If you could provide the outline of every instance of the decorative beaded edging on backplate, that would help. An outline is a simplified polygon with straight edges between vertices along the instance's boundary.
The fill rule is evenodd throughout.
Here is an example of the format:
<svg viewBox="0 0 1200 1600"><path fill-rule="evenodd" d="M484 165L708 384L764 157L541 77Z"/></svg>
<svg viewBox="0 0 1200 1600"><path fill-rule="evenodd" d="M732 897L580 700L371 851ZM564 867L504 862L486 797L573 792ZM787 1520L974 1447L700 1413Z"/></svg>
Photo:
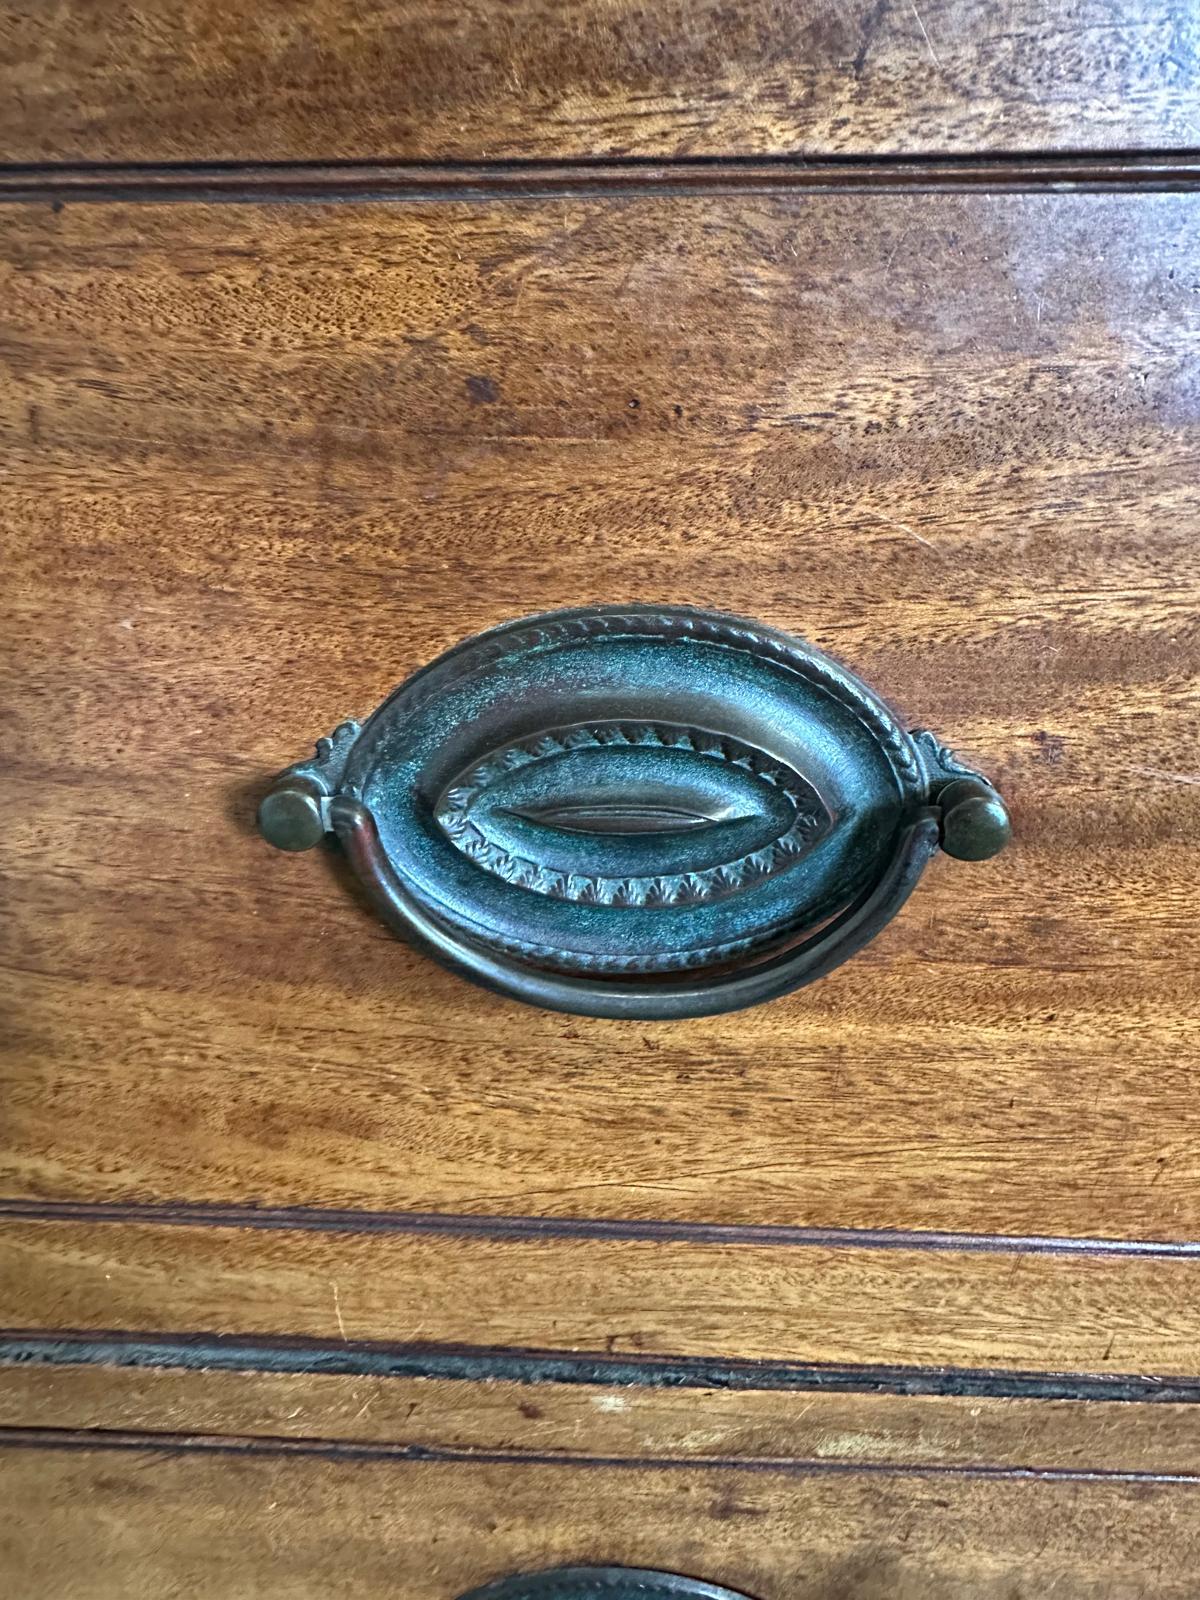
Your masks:
<svg viewBox="0 0 1200 1600"><path fill-rule="evenodd" d="M866 727L886 754L903 792L916 799L925 794L925 776L921 760L908 735L880 702L867 698L837 664L790 639L747 622L684 608L668 610L649 608L600 610L502 626L453 650L396 690L363 727L363 736L347 765L351 781L341 783L343 792L361 794L369 767L374 732L403 722L465 678L516 654L604 637L646 637L695 641L762 656L818 686ZM649 959L594 952L577 955L552 946L493 932L486 943L510 956L592 976L684 972L731 960L760 950L787 934L782 926L723 943L665 953ZM369 765L360 766L355 758L361 754Z"/></svg>
<svg viewBox="0 0 1200 1600"><path fill-rule="evenodd" d="M453 682L492 663L528 650L604 636L650 636L667 639L689 639L763 656L818 685L867 727L885 752L903 789L910 793L923 789L922 764L907 732L879 703L868 699L833 661L811 652L798 643L739 619L730 620L683 608L667 612L647 607L643 610L596 611L522 625L506 625L455 650L395 692L376 712L365 730L414 714Z"/></svg>
<svg viewBox="0 0 1200 1600"><path fill-rule="evenodd" d="M512 885L573 903L637 907L706 903L772 876L782 866L799 856L822 830L828 816L798 774L765 753L733 738L682 727L643 723L613 722L547 731L522 744L511 745L486 757L445 794L436 816L439 823L456 847L480 866ZM618 747L682 750L747 771L782 792L792 807L792 823L773 842L731 861L681 874L604 876L561 871L512 853L489 839L470 818L471 805L492 783L525 766L579 750Z"/></svg>
<svg viewBox="0 0 1200 1600"><path fill-rule="evenodd" d="M914 746L925 761L931 792L957 776L974 777L980 776L928 729L915 729L909 735Z"/></svg>

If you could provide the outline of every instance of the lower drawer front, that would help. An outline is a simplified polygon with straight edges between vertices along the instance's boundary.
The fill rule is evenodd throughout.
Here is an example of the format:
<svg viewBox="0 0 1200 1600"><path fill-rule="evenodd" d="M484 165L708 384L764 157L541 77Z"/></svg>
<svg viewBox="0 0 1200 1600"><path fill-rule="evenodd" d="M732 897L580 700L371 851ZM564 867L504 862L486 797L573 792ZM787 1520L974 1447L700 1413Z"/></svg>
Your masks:
<svg viewBox="0 0 1200 1600"><path fill-rule="evenodd" d="M999 1399L970 1394L837 1392L816 1381L771 1389L761 1371L714 1389L693 1376L668 1385L626 1372L624 1382L539 1381L532 1363L517 1377L385 1376L365 1370L373 1347L344 1345L338 1374L331 1350L181 1347L145 1370L136 1345L89 1366L82 1348L0 1371L0 1499L5 1505L3 1572L20 1600L108 1600L183 1595L192 1600L454 1599L497 1577L569 1565L599 1565L682 1573L760 1600L1120 1600L1193 1595L1200 1564L1200 1454L1194 1401ZM552 1588L541 1600L578 1600ZM240 1369L197 1368L222 1359Z"/></svg>
<svg viewBox="0 0 1200 1600"><path fill-rule="evenodd" d="M237 1442L170 1445L151 1442L10 1450L0 1464L7 1507L9 1592L26 1600L129 1600L129 1596L310 1600L451 1600L500 1575L570 1563L611 1563L683 1572L762 1600L1000 1600L1131 1600L1134 1596L1193 1597L1200 1560L1200 1489L1176 1482L1029 1478L896 1470L811 1471L641 1465L473 1464L383 1459L311 1444L299 1455Z"/></svg>

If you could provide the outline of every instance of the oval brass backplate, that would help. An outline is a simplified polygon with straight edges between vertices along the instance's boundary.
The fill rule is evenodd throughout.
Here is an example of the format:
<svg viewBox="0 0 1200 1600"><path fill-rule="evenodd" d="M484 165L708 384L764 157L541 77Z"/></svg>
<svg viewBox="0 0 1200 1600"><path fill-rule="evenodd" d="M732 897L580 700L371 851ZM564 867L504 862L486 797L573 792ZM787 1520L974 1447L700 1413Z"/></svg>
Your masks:
<svg viewBox="0 0 1200 1600"><path fill-rule="evenodd" d="M517 620L461 643L402 684L362 726L348 721L277 779L259 809L261 832L281 849L305 849L335 831L384 919L428 952L484 985L535 1004L599 1016L666 1018L725 1011L774 997L824 974L872 937L900 909L936 846L970 860L992 855L1008 839L1008 816L995 790L923 731L908 733L885 703L844 667L805 642L742 619L681 607L630 606L567 611Z"/></svg>
<svg viewBox="0 0 1200 1600"><path fill-rule="evenodd" d="M490 1583L464 1596L460 1600L748 1600L745 1596L725 1588L674 1574L649 1570L614 1567L578 1566L515 1576Z"/></svg>

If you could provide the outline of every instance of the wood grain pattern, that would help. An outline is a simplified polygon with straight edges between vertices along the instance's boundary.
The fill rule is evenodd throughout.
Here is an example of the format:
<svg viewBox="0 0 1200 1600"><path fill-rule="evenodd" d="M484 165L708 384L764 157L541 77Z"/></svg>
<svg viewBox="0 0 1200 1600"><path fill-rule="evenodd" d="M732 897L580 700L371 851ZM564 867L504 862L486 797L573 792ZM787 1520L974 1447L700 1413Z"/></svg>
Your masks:
<svg viewBox="0 0 1200 1600"><path fill-rule="evenodd" d="M141 1451L19 1449L0 1452L8 1515L0 1555L23 1600L124 1600L130 1595L186 1594L194 1600L287 1596L291 1600L353 1594L357 1600L448 1600L501 1573L585 1561L674 1568L766 1600L1033 1600L1049 1592L1059 1600L1191 1600L1200 1552L1200 1488L1192 1484L731 1470L464 1465L169 1452L148 1443Z"/></svg>
<svg viewBox="0 0 1200 1600"><path fill-rule="evenodd" d="M928 1251L795 1248L559 1239L528 1241L431 1235L182 1228L161 1225L10 1222L0 1232L0 1328L120 1332L286 1334L324 1339L505 1347L836 1364L917 1365L1195 1376L1200 1368L1200 1260Z"/></svg>
<svg viewBox="0 0 1200 1600"><path fill-rule="evenodd" d="M4 1190L33 1197L192 1200L1175 1238L1200 1232L1196 1006L1200 965L1200 560L1196 455L1200 210L1185 196L718 200L688 199L511 206L13 208L0 243L5 309L4 661ZM497 1000L432 967L375 925L334 856L283 859L253 835L253 805L267 775L460 635L541 606L659 597L755 614L832 649L999 781L1017 816L1014 849L983 869L941 861L878 944L817 987L747 1015L650 1026L552 1016Z"/></svg>
<svg viewBox="0 0 1200 1600"><path fill-rule="evenodd" d="M1200 1425L1194 1404L1068 1401L796 1391L768 1392L328 1375L72 1367L0 1366L0 1428L133 1431L388 1445L408 1451L603 1460L915 1466L1039 1471L1200 1475Z"/></svg>
<svg viewBox="0 0 1200 1600"><path fill-rule="evenodd" d="M1197 20L1176 0L857 4L629 0L201 5L0 1L0 147L8 166L0 250L0 663L5 831L0 929L0 1323L10 1327L0 1389L0 1570L22 1600L147 1596L447 1599L502 1571L589 1559L692 1571L763 1600L1119 1600L1192 1595L1199 1554L1200 1256L1169 1244L1081 1251L1031 1236L995 1250L921 1230L1177 1241L1200 1239L1195 1069L1200 1065L1200 549L1196 546L1200 218L1195 187ZM744 610L830 647L996 777L1015 805L1017 847L986 870L943 863L886 938L820 988L749 1016L652 1027L536 1014L467 988L383 934L333 851L283 861L255 839L252 809L267 774L464 632L540 606L659 597ZM1099 1401L973 1398L976 1387L1031 1395L1044 1380ZM422 205L267 203L371 192ZM349 1358L381 1377L297 1370ZM912 1233L805 1238L802 1227Z"/></svg>
<svg viewBox="0 0 1200 1600"><path fill-rule="evenodd" d="M1196 145L1197 25L1193 9L1179 0L1141 0L1115 8L1104 0L860 0L839 7L821 0L750 0L732 9L716 0L675 0L649 7L626 0L587 0L564 7L545 0L406 1L268 0L249 9L221 0L183 7L162 0L37 3L9 0L0 9L0 145L10 161L512 157L613 154L684 155L1168 147Z"/></svg>

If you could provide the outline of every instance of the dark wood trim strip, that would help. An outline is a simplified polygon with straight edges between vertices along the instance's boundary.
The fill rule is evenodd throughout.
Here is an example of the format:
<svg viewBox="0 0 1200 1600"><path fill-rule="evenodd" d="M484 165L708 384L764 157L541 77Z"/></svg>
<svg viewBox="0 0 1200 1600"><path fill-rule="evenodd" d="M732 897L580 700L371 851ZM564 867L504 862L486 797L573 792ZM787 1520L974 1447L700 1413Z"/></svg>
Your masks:
<svg viewBox="0 0 1200 1600"><path fill-rule="evenodd" d="M0 1219L43 1222L142 1223L188 1227L276 1229L354 1233L385 1232L536 1240L561 1238L729 1246L919 1250L991 1253L1200 1258L1200 1242L1047 1236L994 1235L935 1231L809 1227L762 1224L703 1223L680 1221L356 1210L297 1207L261 1207L202 1203L48 1201L12 1198L0 1200Z"/></svg>
<svg viewBox="0 0 1200 1600"><path fill-rule="evenodd" d="M910 1463L759 1457L658 1457L592 1456L575 1453L418 1446L372 1441L342 1441L334 1439L195 1434L148 1430L84 1430L0 1427L0 1449L142 1452L161 1454L214 1454L244 1457L312 1457L336 1461L389 1460L399 1463L546 1466L599 1469L673 1469L787 1473L791 1475L825 1475L870 1474L875 1476L1156 1483L1200 1486L1200 1474L1117 1469Z"/></svg>
<svg viewBox="0 0 1200 1600"><path fill-rule="evenodd" d="M439 1379L617 1387L713 1389L745 1391L813 1391L950 1397L1125 1402L1200 1403L1200 1376L1163 1379L1137 1374L1115 1375L973 1369L804 1364L782 1361L605 1355L481 1346L458 1347L360 1341L332 1342L308 1338L142 1332L136 1334L0 1329L0 1366L97 1366Z"/></svg>
<svg viewBox="0 0 1200 1600"><path fill-rule="evenodd" d="M0 200L29 202L130 201L203 201L250 202L366 200L516 200L698 193L703 195L805 192L1053 191L1058 190L1167 192L1200 188L1200 154L1173 152L1083 153L1063 155L840 157L807 160L802 157L554 160L482 162L343 162L21 165L0 166Z"/></svg>

